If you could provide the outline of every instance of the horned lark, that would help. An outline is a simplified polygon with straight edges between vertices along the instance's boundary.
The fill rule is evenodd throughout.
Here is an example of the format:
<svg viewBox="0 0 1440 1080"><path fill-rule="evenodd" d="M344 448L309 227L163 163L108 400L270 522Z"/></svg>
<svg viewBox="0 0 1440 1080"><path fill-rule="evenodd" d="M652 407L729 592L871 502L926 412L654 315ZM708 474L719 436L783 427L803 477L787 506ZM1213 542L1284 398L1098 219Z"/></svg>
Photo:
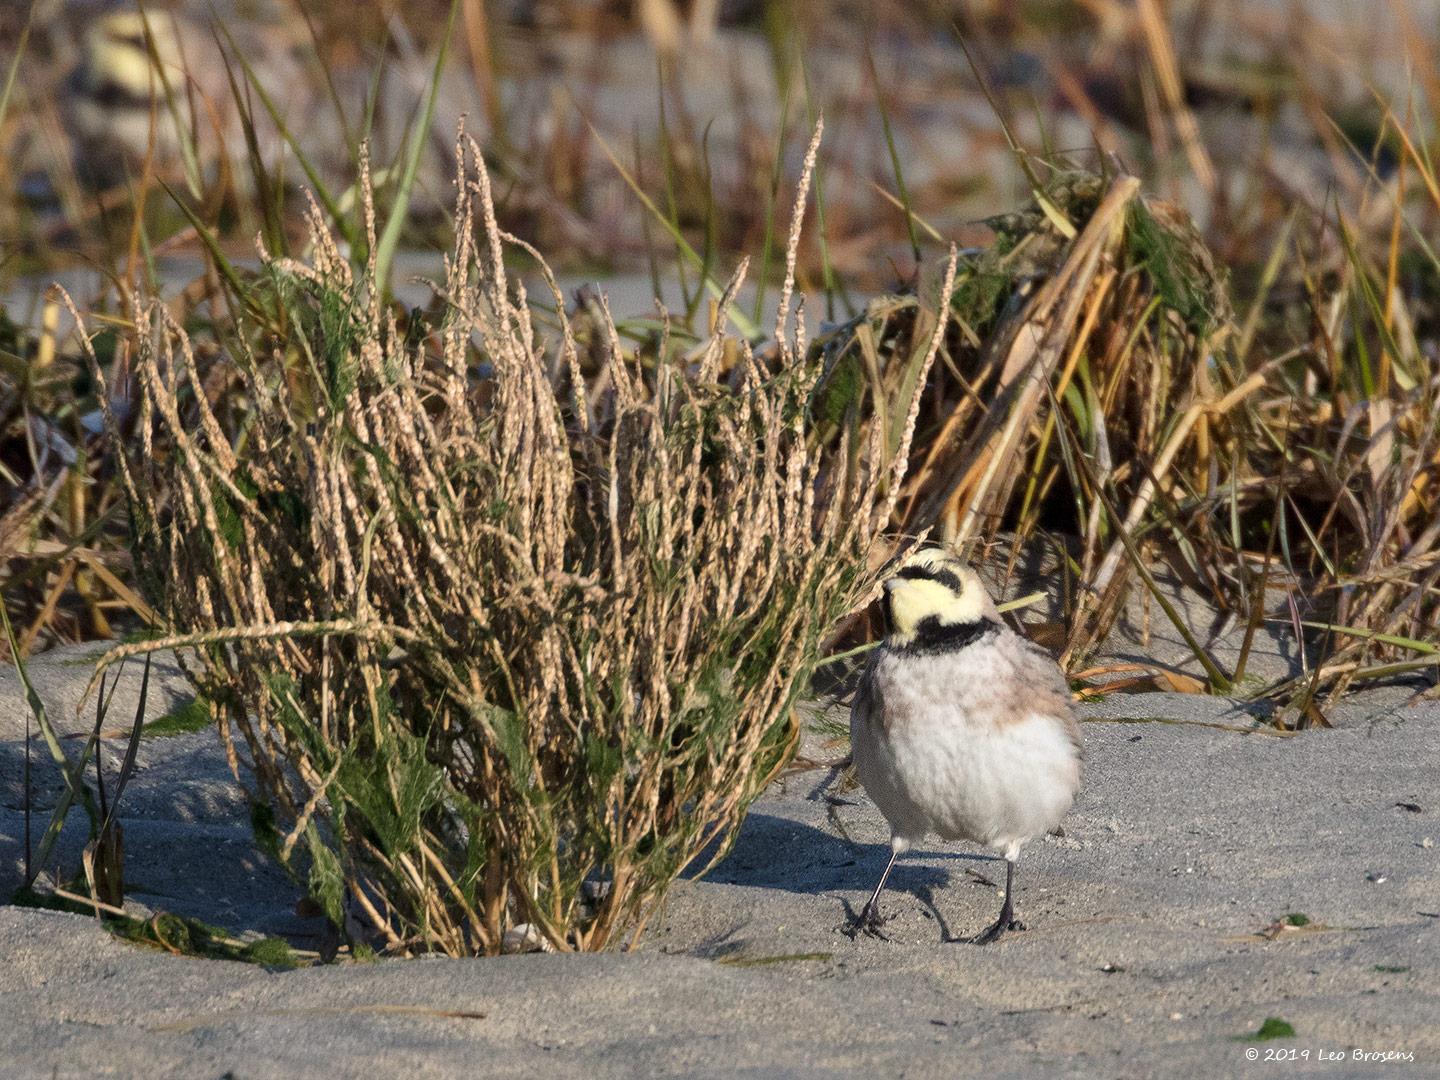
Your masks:
<svg viewBox="0 0 1440 1080"><path fill-rule="evenodd" d="M897 858L933 832L948 840L969 840L1000 852L1006 860L1006 895L997 921L970 941L990 944L1007 930L1024 928L1013 917L1014 864L1024 844L1057 826L1071 805L1080 784L1081 741L1066 682L1053 659L1005 625L977 575L955 556L933 547L911 557L884 585L889 632L868 663L852 706L851 729L854 761L863 786L892 826L891 856L878 885L853 927L877 934L882 923L877 902Z"/></svg>

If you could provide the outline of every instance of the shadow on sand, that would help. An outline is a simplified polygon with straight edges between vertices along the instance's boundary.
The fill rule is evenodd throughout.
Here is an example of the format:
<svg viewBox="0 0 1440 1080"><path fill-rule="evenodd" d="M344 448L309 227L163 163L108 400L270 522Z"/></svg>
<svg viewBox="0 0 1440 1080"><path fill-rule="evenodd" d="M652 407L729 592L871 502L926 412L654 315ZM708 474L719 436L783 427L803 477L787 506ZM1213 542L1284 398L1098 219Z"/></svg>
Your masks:
<svg viewBox="0 0 1440 1080"><path fill-rule="evenodd" d="M834 895L838 903L837 917L852 922L885 868L890 852L887 844L860 844L802 821L767 813L751 813L743 824L732 851L705 878L707 882L812 895ZM897 862L886 888L886 895L898 898L903 893L918 899L939 925L946 940L954 937L936 903L936 896L945 890L972 884L994 891L1003 880L1003 862L995 856L959 849L926 848L914 850ZM945 859L946 867L932 865L935 858ZM991 864L1002 867L998 880Z"/></svg>

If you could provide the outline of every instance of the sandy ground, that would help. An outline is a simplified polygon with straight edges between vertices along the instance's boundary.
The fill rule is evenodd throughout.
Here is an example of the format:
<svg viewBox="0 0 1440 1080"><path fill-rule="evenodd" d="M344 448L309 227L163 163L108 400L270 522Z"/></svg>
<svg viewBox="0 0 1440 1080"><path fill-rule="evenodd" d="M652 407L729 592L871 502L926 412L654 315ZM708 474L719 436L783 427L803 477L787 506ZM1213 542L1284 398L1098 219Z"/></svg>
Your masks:
<svg viewBox="0 0 1440 1080"><path fill-rule="evenodd" d="M949 940L979 931L997 912L999 865L970 851L936 844L901 863L883 906L890 940L849 939L838 929L874 884L887 854L884 822L860 791L817 793L822 773L796 775L757 802L732 855L705 880L680 882L636 954L395 961L278 972L243 964L175 957L116 942L88 918L0 906L0 1075L8 1077L633 1076L1083 1076L1440 1075L1440 836L1440 705L1395 687L1354 698L1330 714L1338 729L1284 738L1243 732L1254 720L1227 700L1162 694L1119 695L1086 708L1087 784L1062 836L1031 846L1020 863L1018 909L1029 928L985 949ZM302 944L319 928L294 914L295 888L253 848L244 805L212 732L145 740L123 814L132 900L242 930L286 933ZM0 897L15 885L22 856L21 701L13 672L0 676ZM73 710L94 646L50 653L33 664L34 678L58 723L77 731ZM187 695L174 670L159 671L149 710L163 716ZM1294 1025L1294 1039L1242 1042L1270 1016ZM35 774L40 805L52 805L59 778L45 768ZM61 847L70 861L85 835L77 814ZM1355 1050L1412 1056L1390 1064L1355 1060ZM133 711L133 680L127 677L114 716ZM1307 927L1277 931L1276 922L1303 912ZM1309 1060L1264 1061L1293 1051Z"/></svg>

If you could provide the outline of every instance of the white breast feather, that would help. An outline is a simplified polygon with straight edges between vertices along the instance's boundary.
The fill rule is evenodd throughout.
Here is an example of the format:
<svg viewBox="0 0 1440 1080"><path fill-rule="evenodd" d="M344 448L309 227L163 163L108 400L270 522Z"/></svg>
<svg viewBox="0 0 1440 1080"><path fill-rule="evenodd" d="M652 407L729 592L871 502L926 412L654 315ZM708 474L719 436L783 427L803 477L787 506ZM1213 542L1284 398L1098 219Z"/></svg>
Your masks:
<svg viewBox="0 0 1440 1080"><path fill-rule="evenodd" d="M1056 826L1070 807L1079 785L1080 757L1064 716L1053 715L1054 703L1063 701L1063 681L1053 662L1033 651L1009 630L952 654L913 655L885 652L871 667L867 692L852 714L852 738L859 779L889 821L903 849L935 832L945 839L979 842L1013 859L1023 844ZM1034 703L1051 704L1051 711L1036 710Z"/></svg>

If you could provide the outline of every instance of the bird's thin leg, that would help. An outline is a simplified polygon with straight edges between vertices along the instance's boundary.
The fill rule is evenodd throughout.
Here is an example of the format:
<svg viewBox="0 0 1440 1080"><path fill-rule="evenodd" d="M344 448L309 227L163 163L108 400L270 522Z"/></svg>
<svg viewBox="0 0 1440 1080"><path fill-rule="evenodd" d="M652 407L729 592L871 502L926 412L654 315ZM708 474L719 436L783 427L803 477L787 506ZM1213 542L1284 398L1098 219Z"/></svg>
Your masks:
<svg viewBox="0 0 1440 1080"><path fill-rule="evenodd" d="M879 916L878 900L899 855L899 850L892 850L891 856L879 882L863 910L862 917L866 917L872 920L878 920Z"/></svg>
<svg viewBox="0 0 1440 1080"><path fill-rule="evenodd" d="M1007 858L1006 891L1001 911L996 922L970 941L975 944L988 944L993 942L1008 930L1024 930L1023 924L1014 918L1013 899L1013 883L1015 864L1013 859Z"/></svg>
<svg viewBox="0 0 1440 1080"><path fill-rule="evenodd" d="M849 927L852 938L856 931L862 931L872 936L883 937L881 931L884 921L880 914L878 902L892 870L900 854L900 850L892 847L891 855L878 884L864 907Z"/></svg>

